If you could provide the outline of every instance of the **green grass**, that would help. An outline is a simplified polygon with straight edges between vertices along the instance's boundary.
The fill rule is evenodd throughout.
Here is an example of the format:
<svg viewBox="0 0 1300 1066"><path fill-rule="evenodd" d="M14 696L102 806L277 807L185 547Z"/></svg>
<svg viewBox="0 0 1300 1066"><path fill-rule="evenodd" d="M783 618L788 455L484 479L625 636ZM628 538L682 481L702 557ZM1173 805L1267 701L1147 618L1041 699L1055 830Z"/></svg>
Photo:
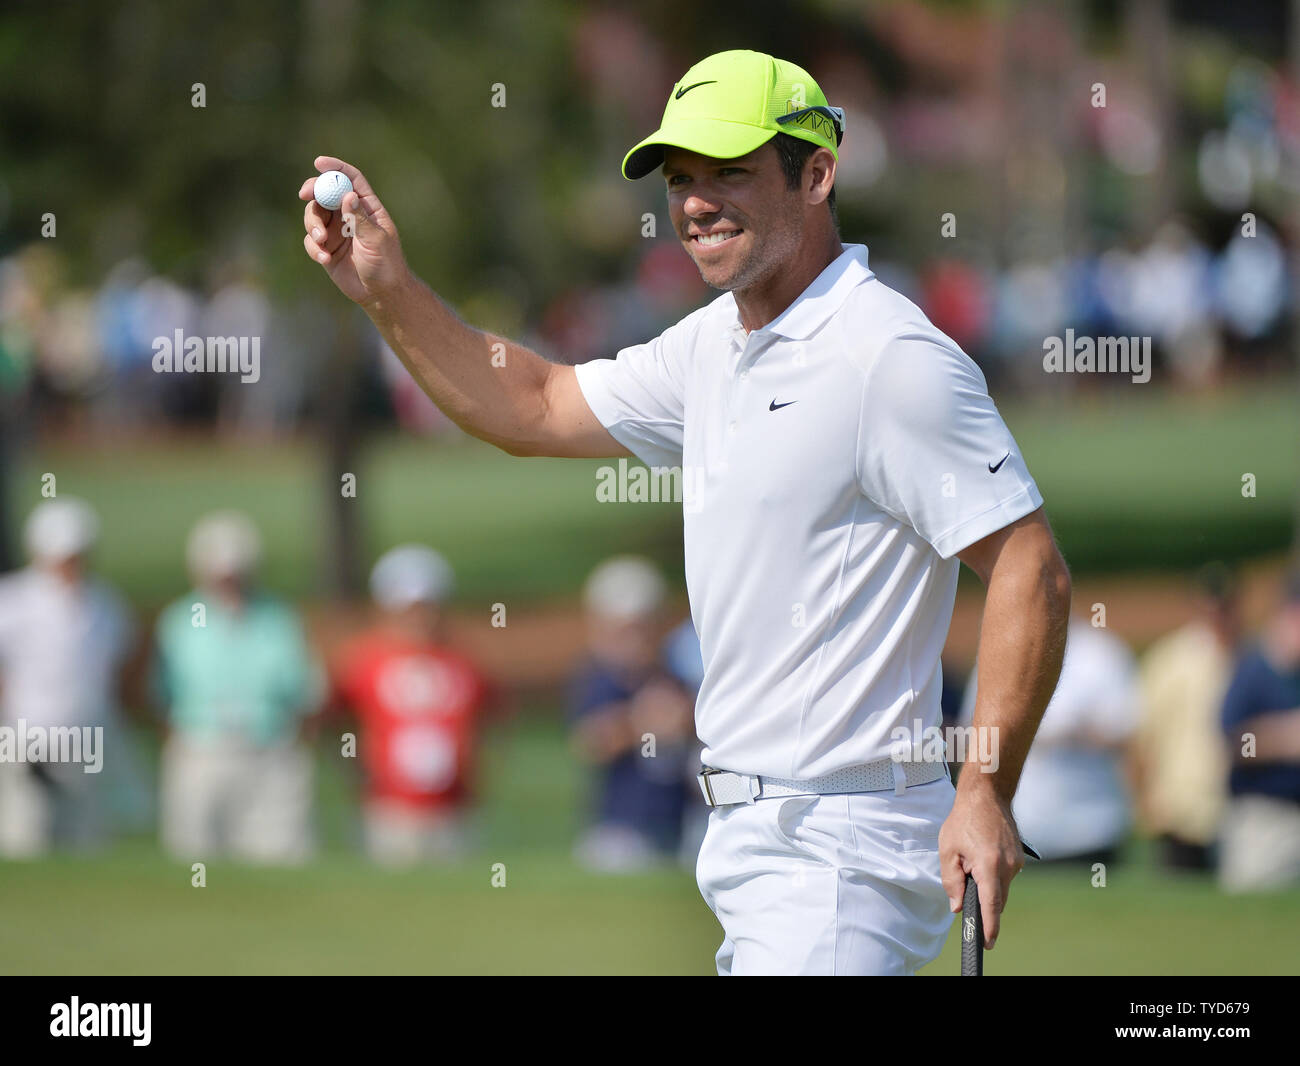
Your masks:
<svg viewBox="0 0 1300 1066"><path fill-rule="evenodd" d="M1285 549L1291 541L1300 491L1300 397L1292 381L1268 390L1233 392L1208 400L1131 389L1067 409L1014 405L1005 413L1043 494L1065 556L1078 573L1191 568L1213 557L1237 559ZM1244 474L1254 474L1256 496L1242 496Z"/></svg>
<svg viewBox="0 0 1300 1066"><path fill-rule="evenodd" d="M0 974L420 974L709 974L721 931L686 873L671 871L618 877L586 874L562 857L497 847L455 868L415 872L380 872L351 857L330 856L302 871L262 870L211 862L205 888L190 887L190 869L139 845L119 848L108 859L62 859L26 864L0 864ZM1300 973L1294 945L1300 926L1300 891L1245 898L1221 896L1205 879L1171 880L1146 870L1115 869L1105 890L1045 871L1028 871L1016 880L1000 943L986 958L986 975L1279 975ZM956 974L960 949L955 926L943 955L923 972L932 976ZM494 863L504 863L506 885L492 887Z"/></svg>
<svg viewBox="0 0 1300 1066"><path fill-rule="evenodd" d="M456 868L424 872L382 872L351 859L331 858L303 871L273 871L209 864L206 888L191 887L189 867L128 850L101 862L63 860L36 865L0 866L0 899L8 905L0 923L0 972L28 974L114 974L651 973L708 973L716 924L686 876L670 873L609 880L581 873L563 859L501 851ZM492 887L492 863L505 863L505 887Z"/></svg>
<svg viewBox="0 0 1300 1066"><path fill-rule="evenodd" d="M1210 401L1195 401L1134 389L1064 409L1037 403L1008 404L1004 413L1031 466L1068 559L1076 572L1184 568L1214 556L1237 558L1277 552L1289 543L1300 474L1300 427L1294 388L1288 383L1272 389L1231 393ZM575 593L586 573L603 557L619 551L647 551L671 573L681 574L681 510L670 504L608 505L595 501L596 461L515 459L471 439L452 446L392 437L373 440L357 462L358 498L368 559L397 542L415 538L442 548L457 569L462 603L535 601ZM42 473L55 473L59 492L87 496L101 510L105 529L100 556L104 572L139 603L157 605L183 590L183 538L197 516L215 507L245 507L263 527L267 543L267 578L282 593L302 596L321 588L325 501L338 488L341 471L329 471L309 443L234 446L192 441L83 449L52 448L24 458L13 488L17 512L24 515L38 500ZM1246 472L1257 478L1257 497L1243 499L1240 480Z"/></svg>
<svg viewBox="0 0 1300 1066"><path fill-rule="evenodd" d="M321 748L320 807L325 849L320 859L300 871L259 869L210 861L206 888L192 888L190 867L162 857L148 839L129 840L101 857L60 857L29 863L0 863L0 974L253 974L490 973L709 974L721 932L686 871L671 869L630 877L586 873L568 860L568 848L581 817L582 775L567 756L562 732L544 718L534 715L491 734L485 765L480 851L453 868L392 872L369 867L347 844L354 837L347 769L342 761ZM1134 846L1131 861L1112 867L1107 888L1091 888L1089 874L1030 868L1015 881L1000 943L986 958L986 974L1296 974L1300 967L1293 945L1300 930L1300 890L1249 897L1226 897L1205 877L1166 877L1150 867L1144 847ZM945 975L957 972L959 949L955 925L944 953L926 972ZM494 864L503 863L506 885L493 887Z"/></svg>
<svg viewBox="0 0 1300 1066"><path fill-rule="evenodd" d="M472 439L451 447L411 439L380 439L363 451L355 475L368 561L396 543L414 540L436 545L455 565L461 599L482 604L508 595L513 603L575 590L596 561L613 551L647 551L681 570L680 509L667 504L620 507L597 503L594 487L599 462L512 458ZM18 512L24 514L37 502L43 473L55 473L59 493L87 497L102 514L104 533L98 556L102 571L139 603L160 604L185 589L184 542L192 523L212 509L235 507L249 511L263 531L267 580L280 592L298 596L321 586L326 493L339 491L340 476L324 469L324 460L305 441L260 447L190 442L132 445L93 451L53 450L25 462L18 481Z"/></svg>

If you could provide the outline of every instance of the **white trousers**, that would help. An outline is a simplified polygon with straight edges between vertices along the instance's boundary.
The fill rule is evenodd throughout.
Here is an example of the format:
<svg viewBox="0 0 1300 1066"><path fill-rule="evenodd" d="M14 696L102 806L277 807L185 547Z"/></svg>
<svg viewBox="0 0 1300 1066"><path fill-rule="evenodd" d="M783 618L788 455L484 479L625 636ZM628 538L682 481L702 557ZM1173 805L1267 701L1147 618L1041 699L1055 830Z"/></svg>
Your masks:
<svg viewBox="0 0 1300 1066"><path fill-rule="evenodd" d="M367 800L364 809L366 848L370 858L381 865L404 866L427 862L451 861L460 857L466 849L468 834L463 814L458 811L414 810L401 804L377 800Z"/></svg>
<svg viewBox="0 0 1300 1066"><path fill-rule="evenodd" d="M106 834L102 808L105 802L104 774L87 774L80 764L47 763L37 768L44 777L38 777L29 763L3 762L0 766L0 855L11 858L28 858L43 855L57 843L80 849L92 848L104 842Z"/></svg>
<svg viewBox="0 0 1300 1066"><path fill-rule="evenodd" d="M1300 805L1265 795L1245 795L1231 798L1225 810L1220 841L1219 875L1221 887L1230 892L1243 892L1282 888L1300 882Z"/></svg>
<svg viewBox="0 0 1300 1066"><path fill-rule="evenodd" d="M227 857L254 863L295 864L306 861L313 852L311 814L313 795L313 767L310 753L295 741L261 748L233 742L194 744L174 734L163 747L161 771L161 833L163 845L171 854L186 861Z"/></svg>
<svg viewBox="0 0 1300 1066"><path fill-rule="evenodd" d="M955 790L947 777L897 793L893 791L768 799L713 809L696 868L699 888L724 929L724 939L715 959L719 975L907 975L936 958L942 950L953 918L940 877L938 833L952 806Z"/></svg>

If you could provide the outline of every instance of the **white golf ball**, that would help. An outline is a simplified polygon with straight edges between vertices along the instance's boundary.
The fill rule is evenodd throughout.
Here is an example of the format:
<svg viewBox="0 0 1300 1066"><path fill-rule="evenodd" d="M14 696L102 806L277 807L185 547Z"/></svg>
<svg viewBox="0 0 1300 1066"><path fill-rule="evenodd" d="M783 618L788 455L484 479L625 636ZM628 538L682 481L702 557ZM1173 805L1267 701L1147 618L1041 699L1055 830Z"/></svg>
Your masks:
<svg viewBox="0 0 1300 1066"><path fill-rule="evenodd" d="M351 191L353 187L348 177L340 171L326 171L316 179L313 190L313 194L315 201L327 210L337 210L341 205L346 194Z"/></svg>

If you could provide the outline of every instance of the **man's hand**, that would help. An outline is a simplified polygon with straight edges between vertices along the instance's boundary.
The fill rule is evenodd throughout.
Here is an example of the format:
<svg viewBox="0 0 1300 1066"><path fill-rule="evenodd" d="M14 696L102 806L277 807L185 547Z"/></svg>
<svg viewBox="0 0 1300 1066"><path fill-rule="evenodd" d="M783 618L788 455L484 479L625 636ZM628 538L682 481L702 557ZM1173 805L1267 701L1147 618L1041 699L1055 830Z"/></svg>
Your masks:
<svg viewBox="0 0 1300 1066"><path fill-rule="evenodd" d="M629 713L631 728L638 739L648 733L665 742L674 742L694 736L693 701L681 687L665 679L657 679L643 686L630 700Z"/></svg>
<svg viewBox="0 0 1300 1066"><path fill-rule="evenodd" d="M314 201L314 177L304 181L298 195L305 202L303 246L312 260L323 266L341 292L361 307L419 385L446 416L470 434L514 455L600 458L630 455L594 415L581 389L574 366L552 364L527 347L468 325L408 269L395 225L363 174L354 166L334 157L318 156L313 163L319 171L340 170L354 185L337 211L328 211Z"/></svg>
<svg viewBox="0 0 1300 1066"><path fill-rule="evenodd" d="M347 194L339 210L329 212L313 199L314 177L305 180L298 196L307 203L304 215L304 247L311 258L322 265L336 285L347 297L363 307L393 290L407 278L408 272L395 225L363 174L354 166L334 157L318 156L313 163L319 171L339 170L350 179L354 190Z"/></svg>
<svg viewBox="0 0 1300 1066"><path fill-rule="evenodd" d="M600 765L610 762L639 743L639 737L633 733L626 703L618 700L584 716L576 723L572 735L572 746L581 759Z"/></svg>
<svg viewBox="0 0 1300 1066"><path fill-rule="evenodd" d="M962 911L967 872L974 877L979 890L986 948L993 948L1000 930L1000 915L1005 906L1011 881L1025 864L1025 856L1009 806L1002 801L988 782L981 782L978 764L971 764L961 775L953 808L940 830L939 847L943 884L953 912Z"/></svg>

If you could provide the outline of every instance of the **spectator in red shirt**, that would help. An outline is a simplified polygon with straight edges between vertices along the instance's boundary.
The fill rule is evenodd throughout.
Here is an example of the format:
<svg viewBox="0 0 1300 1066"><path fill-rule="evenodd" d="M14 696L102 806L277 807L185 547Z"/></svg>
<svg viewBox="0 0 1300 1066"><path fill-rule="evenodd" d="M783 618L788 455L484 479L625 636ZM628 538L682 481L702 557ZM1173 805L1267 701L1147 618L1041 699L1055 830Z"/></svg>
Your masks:
<svg viewBox="0 0 1300 1066"><path fill-rule="evenodd" d="M395 866L454 857L466 846L466 815L471 796L478 717L489 700L490 685L471 660L445 646L441 606L451 591L453 574L443 557L428 547L408 545L389 550L375 565L370 582L373 599L383 615L375 626L350 643L340 655L335 673L336 699L355 715L359 724L358 751L365 778L364 820L367 852L378 862Z"/></svg>

